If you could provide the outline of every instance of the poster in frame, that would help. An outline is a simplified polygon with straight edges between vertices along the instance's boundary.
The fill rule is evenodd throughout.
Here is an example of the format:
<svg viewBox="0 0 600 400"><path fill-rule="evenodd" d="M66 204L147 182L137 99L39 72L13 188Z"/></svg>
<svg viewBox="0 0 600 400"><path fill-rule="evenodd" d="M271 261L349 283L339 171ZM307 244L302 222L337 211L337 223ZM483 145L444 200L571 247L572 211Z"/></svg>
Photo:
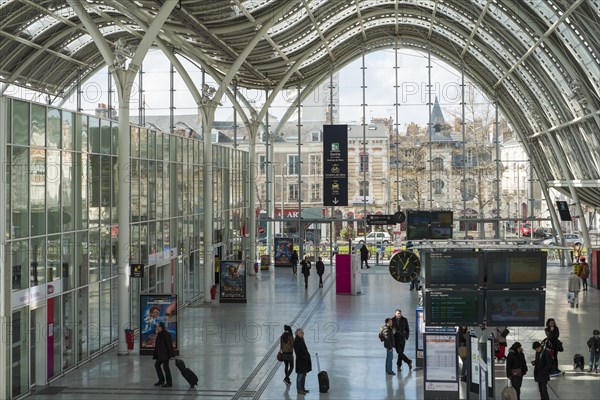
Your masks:
<svg viewBox="0 0 600 400"><path fill-rule="evenodd" d="M274 262L275 266L292 266L291 259L294 247L292 238L274 238L274 250L275 248Z"/></svg>
<svg viewBox="0 0 600 400"><path fill-rule="evenodd" d="M219 303L225 303L229 302L238 303L246 303L246 269L244 261L238 260L233 261L220 261L220 290Z"/></svg>
<svg viewBox="0 0 600 400"><path fill-rule="evenodd" d="M165 323L166 330L171 334L173 346L177 354L178 351L178 345L177 294L140 294L140 355L152 355L154 350L156 333L156 326L161 322Z"/></svg>

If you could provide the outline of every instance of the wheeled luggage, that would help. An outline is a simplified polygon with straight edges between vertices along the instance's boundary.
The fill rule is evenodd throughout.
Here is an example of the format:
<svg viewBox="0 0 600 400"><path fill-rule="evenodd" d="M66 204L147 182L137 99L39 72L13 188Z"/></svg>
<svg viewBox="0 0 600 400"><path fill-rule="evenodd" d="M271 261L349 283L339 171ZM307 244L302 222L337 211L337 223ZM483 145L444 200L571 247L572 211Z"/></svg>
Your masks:
<svg viewBox="0 0 600 400"><path fill-rule="evenodd" d="M189 383L191 388L195 387L198 383L199 380L197 376L190 368L186 367L186 366L185 362L181 359L176 359L175 362L176 367L178 368L183 378Z"/></svg>
<svg viewBox="0 0 600 400"><path fill-rule="evenodd" d="M325 371L321 371L318 353L316 353L317 365L319 373L317 374L319 386L319 392L322 393L327 393L329 389L329 382L328 373Z"/></svg>
<svg viewBox="0 0 600 400"><path fill-rule="evenodd" d="M573 363L574 369L580 369L582 372L584 369L585 365L584 356L580 354L575 354L573 359Z"/></svg>

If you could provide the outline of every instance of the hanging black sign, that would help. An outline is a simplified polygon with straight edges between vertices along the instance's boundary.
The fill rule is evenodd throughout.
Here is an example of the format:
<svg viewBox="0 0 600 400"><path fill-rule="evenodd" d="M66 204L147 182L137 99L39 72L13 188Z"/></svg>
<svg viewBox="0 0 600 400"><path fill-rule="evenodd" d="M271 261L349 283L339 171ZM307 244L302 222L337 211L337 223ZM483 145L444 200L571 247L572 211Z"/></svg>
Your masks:
<svg viewBox="0 0 600 400"><path fill-rule="evenodd" d="M572 221L572 219L567 201L556 201L557 206L561 221Z"/></svg>
<svg viewBox="0 0 600 400"><path fill-rule="evenodd" d="M323 125L323 206L348 206L348 125Z"/></svg>
<svg viewBox="0 0 600 400"><path fill-rule="evenodd" d="M130 277L135 278L143 278L144 276L144 264L131 264L130 267Z"/></svg>

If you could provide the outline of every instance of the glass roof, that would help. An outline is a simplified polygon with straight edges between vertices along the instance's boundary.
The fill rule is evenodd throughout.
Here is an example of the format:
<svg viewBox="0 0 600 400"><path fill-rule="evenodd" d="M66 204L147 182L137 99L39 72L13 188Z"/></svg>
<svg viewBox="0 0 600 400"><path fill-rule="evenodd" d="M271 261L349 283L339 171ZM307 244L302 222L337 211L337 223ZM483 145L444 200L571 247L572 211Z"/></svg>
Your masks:
<svg viewBox="0 0 600 400"><path fill-rule="evenodd" d="M419 50L431 49L432 53L458 68L464 63L466 73L491 97L495 96L533 155L540 148L551 152L544 165L538 165L541 178L561 180L563 173L548 140L552 138L565 147L564 156L574 174L600 180L597 156L592 170L583 160L591 158L568 139L576 134L592 143L600 144L600 94L600 2L587 0L465 0L461 1L423 0L304 0L300 2L281 0L234 0L227 3L215 0L203 2L182 1L170 14L159 35L161 42L174 52L206 68L218 83L225 77L245 49L252 51L234 72L237 86L260 90L267 81L271 88L286 77L282 87L310 86L327 75L328 71L348 63L365 51L393 46L397 43ZM120 38L135 49L163 3L153 0L136 0L129 5L140 10L129 10L118 0L90 0L80 3L98 28L98 32L88 32L74 10L57 0L15 1L0 0L1 15L0 26L0 77L6 85L21 83L59 99L74 90L81 65L86 75L106 64L94 40L104 36L109 48ZM588 198L600 198L600 189L578 188ZM288 75L290 66L298 70ZM267 32L256 38L258 31Z"/></svg>

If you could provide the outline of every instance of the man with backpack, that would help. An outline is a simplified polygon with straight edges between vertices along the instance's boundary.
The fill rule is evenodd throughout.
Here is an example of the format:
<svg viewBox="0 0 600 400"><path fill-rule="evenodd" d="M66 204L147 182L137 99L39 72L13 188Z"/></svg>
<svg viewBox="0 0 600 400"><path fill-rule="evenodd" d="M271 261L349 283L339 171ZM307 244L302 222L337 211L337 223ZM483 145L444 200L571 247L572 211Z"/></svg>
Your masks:
<svg viewBox="0 0 600 400"><path fill-rule="evenodd" d="M412 371L412 361L405 355L404 351L406 342L409 337L409 326L408 321L402 314L400 309L395 310L395 315L392 319L392 325L393 329L394 337L395 348L398 356L397 361L397 368L399 373L401 370L403 360L409 367Z"/></svg>
<svg viewBox="0 0 600 400"><path fill-rule="evenodd" d="M392 364L393 362L394 341L394 337L392 329L392 318L385 318L385 324L382 328L380 335L380 339L382 336L384 339L383 343L386 350L386 360L385 367L387 375L397 375L393 370Z"/></svg>

